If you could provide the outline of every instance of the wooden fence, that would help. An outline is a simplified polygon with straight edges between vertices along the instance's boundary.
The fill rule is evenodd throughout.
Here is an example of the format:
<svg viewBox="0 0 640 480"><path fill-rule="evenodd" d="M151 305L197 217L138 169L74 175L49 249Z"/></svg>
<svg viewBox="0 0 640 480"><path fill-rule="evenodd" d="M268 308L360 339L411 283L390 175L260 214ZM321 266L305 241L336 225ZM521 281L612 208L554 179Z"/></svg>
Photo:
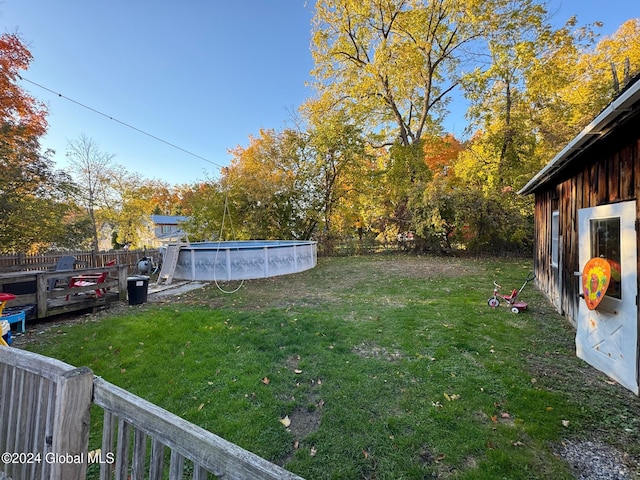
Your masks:
<svg viewBox="0 0 640 480"><path fill-rule="evenodd" d="M16 271L43 270L54 268L60 257L70 255L76 257L76 265L82 267L103 267L114 261L119 265L127 265L131 269L135 268L139 260L145 256L152 256L156 261L159 260L159 250L155 249L151 250L117 250L94 252L96 251L78 251L30 255L22 253L10 255L0 255L0 273Z"/></svg>
<svg viewBox="0 0 640 480"><path fill-rule="evenodd" d="M0 466L0 479L82 480L86 478L88 464L100 463L100 479L133 480L147 478L151 480L188 478L203 480L212 477L227 480L304 480L298 476L124 390L97 377L86 367L78 368L38 354L7 347L0 347L0 452L4 452ZM89 419L91 403L103 409L104 417L101 448L89 451Z"/></svg>

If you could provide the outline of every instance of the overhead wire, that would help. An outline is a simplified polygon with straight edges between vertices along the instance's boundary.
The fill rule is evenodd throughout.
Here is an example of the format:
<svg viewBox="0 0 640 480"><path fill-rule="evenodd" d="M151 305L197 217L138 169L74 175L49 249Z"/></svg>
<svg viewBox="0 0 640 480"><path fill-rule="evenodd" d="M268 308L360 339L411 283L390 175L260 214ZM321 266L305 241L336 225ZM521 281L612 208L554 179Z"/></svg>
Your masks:
<svg viewBox="0 0 640 480"><path fill-rule="evenodd" d="M175 144L118 119L85 104L64 95L36 82L30 80L22 76L18 75L21 80L31 84L40 88L90 111L122 125L137 132L163 143L169 146L220 168L224 171L227 167L217 163L183 148ZM226 191L220 235L221 239L224 232L226 216L228 215L232 236L235 240L235 233L228 204L228 191ZM243 278L238 287L232 290L226 290L221 287L215 275L215 268L214 271L214 282L219 290L223 293L231 294L237 292L245 283ZM220 242L219 240L214 263L217 264Z"/></svg>
<svg viewBox="0 0 640 480"><path fill-rule="evenodd" d="M175 144L118 119L112 116L98 110L83 103L66 96L51 89L43 85L28 79L20 75L17 75L21 80L40 88L90 111L106 118L153 139L163 143L182 152L221 168L225 168L224 166L183 148Z"/></svg>

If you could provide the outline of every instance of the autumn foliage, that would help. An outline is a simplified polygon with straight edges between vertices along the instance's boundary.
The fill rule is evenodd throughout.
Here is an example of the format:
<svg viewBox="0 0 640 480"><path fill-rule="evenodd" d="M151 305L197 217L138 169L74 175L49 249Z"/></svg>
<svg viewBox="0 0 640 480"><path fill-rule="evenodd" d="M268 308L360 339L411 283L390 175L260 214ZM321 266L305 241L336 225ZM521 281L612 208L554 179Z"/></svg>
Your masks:
<svg viewBox="0 0 640 480"><path fill-rule="evenodd" d="M247 145L230 148L231 162L217 177L193 185L173 188L129 174L103 175L103 192L90 203L92 237L105 226L112 229L115 244L144 244L137 229L151 213L188 215L187 231L191 240L231 239L318 239L321 252L336 253L345 243L354 247L400 245L420 251L529 252L533 240L532 199L517 195L518 190L640 73L640 19L626 21L613 35L598 39L598 24L580 26L576 17L554 28L544 3L536 1L470 0L465 2L413 0L320 0L315 2L311 50L314 60L314 95L301 106L294 126L280 130L265 127L249 138ZM39 143L47 128L46 108L19 85L20 74L32 60L30 52L16 35L0 35L0 250L30 250L61 244L61 231L77 231L76 245L86 240L79 191L90 191L52 168ZM447 132L445 121L453 92L464 97L468 106L464 139ZM71 221L78 229L65 228Z"/></svg>
<svg viewBox="0 0 640 480"><path fill-rule="evenodd" d="M13 128L23 139L43 136L46 131L47 125L46 117L47 111L43 104L25 92L16 82L20 77L20 71L28 69L32 57L29 51L16 34L2 34L0 38L0 120L4 128ZM12 141L12 136L3 135L3 141L8 142Z"/></svg>
<svg viewBox="0 0 640 480"><path fill-rule="evenodd" d="M40 151L39 138L47 131L46 110L43 105L28 94L17 83L19 72L28 68L32 57L28 50L16 35L6 34L0 36L0 193L0 249L5 251L30 250L46 243L47 238L51 238L62 213L55 203L49 201L52 195L53 174L45 158ZM42 216L43 211L50 211L50 216Z"/></svg>

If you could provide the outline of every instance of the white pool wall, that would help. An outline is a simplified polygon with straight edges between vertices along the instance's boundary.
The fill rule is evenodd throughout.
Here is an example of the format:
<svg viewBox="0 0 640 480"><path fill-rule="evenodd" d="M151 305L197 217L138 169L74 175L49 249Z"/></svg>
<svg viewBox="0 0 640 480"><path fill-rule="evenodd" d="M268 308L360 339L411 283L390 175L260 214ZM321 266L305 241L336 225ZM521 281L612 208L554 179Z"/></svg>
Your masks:
<svg viewBox="0 0 640 480"><path fill-rule="evenodd" d="M232 241L227 242L200 242L182 246L179 255L173 279L196 281L225 281L264 278L300 272L313 268L317 263L317 243L313 241Z"/></svg>

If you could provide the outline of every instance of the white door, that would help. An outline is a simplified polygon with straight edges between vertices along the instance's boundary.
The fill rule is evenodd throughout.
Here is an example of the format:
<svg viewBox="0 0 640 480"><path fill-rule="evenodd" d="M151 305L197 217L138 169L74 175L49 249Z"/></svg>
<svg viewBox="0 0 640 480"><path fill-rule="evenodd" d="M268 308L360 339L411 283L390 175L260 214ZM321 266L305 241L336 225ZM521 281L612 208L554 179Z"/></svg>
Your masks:
<svg viewBox="0 0 640 480"><path fill-rule="evenodd" d="M579 260L581 273L589 259L596 257L606 258L613 265L610 284L605 296L596 309L589 310L584 300L580 299L577 323L576 344L576 355L638 395L638 333L636 227L636 201L631 201L578 210L579 231Z"/></svg>

